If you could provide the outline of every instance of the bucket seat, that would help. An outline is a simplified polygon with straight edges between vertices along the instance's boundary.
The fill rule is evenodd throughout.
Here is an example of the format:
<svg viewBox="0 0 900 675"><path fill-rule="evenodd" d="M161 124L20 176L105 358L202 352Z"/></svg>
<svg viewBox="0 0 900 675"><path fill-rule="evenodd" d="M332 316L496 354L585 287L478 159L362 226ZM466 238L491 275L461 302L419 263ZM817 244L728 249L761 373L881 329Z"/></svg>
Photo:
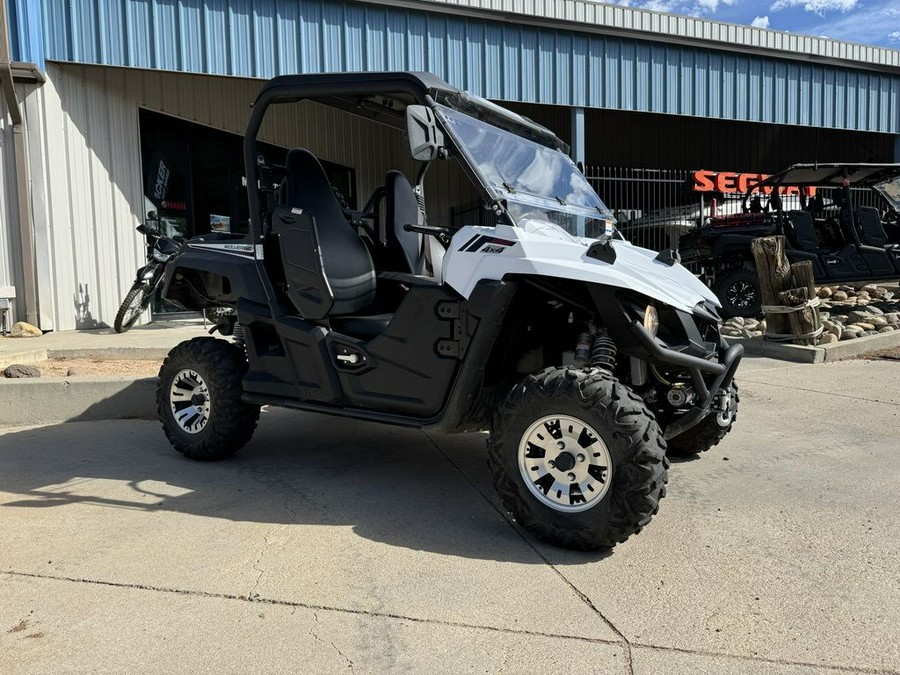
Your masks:
<svg viewBox="0 0 900 675"><path fill-rule="evenodd" d="M392 314L366 315L355 315L370 306L375 298L376 284L375 268L368 249L348 220L320 163L313 153L305 149L293 149L287 154L285 184L283 194L284 206L290 209L304 209L310 211L315 218L323 272L335 300L328 317L333 329L353 335L372 336L384 333ZM286 265L285 273L290 275L290 267Z"/></svg>
<svg viewBox="0 0 900 675"><path fill-rule="evenodd" d="M419 201L411 184L402 172L392 170L387 173L385 179L385 236L391 267L397 271L417 275L424 274L426 262L424 250L424 238L422 234L404 230L405 225L419 223Z"/></svg>

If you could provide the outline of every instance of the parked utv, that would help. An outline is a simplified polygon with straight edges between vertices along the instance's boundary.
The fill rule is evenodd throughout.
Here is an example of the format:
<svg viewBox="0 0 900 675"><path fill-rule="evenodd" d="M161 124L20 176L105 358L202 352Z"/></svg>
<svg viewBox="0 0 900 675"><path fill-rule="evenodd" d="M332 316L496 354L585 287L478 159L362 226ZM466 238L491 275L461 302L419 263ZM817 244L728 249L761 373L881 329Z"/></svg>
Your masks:
<svg viewBox="0 0 900 675"><path fill-rule="evenodd" d="M488 460L493 482L507 508L525 528L556 544L581 549L612 547L647 525L665 493L667 454L700 453L716 443L730 430L739 403L733 378L743 350L722 342L715 296L668 252L660 254L633 246L617 235L612 215L567 155L567 147L547 129L424 73L346 74L277 77L265 86L255 102L244 143L251 226L249 235L191 240L173 263L163 297L189 308L234 307L217 328L232 341L201 337L175 346L159 371L158 410L166 435L178 452L198 460L226 459L250 440L263 404L444 432L489 430ZM316 155L304 148L289 150L284 166L271 165L258 154L256 138L272 105L310 100L387 125L420 167L412 179L392 169L362 211L352 211L336 196ZM498 220L496 226L464 226L454 231L427 223L425 171L442 162L458 162Z"/></svg>
<svg viewBox="0 0 900 675"><path fill-rule="evenodd" d="M786 254L791 262L809 260L812 264L816 281L820 283L868 282L900 277L900 224L897 219L900 208L900 164L797 164L760 182L744 199L743 214L709 219L701 228L682 237L678 246L683 262L715 290L725 316L756 316L760 313L761 297L751 247L753 239L778 234L786 237ZM782 195L786 186L798 187L802 194L787 201ZM880 207L859 205L861 195L869 198L862 203L875 203Z"/></svg>

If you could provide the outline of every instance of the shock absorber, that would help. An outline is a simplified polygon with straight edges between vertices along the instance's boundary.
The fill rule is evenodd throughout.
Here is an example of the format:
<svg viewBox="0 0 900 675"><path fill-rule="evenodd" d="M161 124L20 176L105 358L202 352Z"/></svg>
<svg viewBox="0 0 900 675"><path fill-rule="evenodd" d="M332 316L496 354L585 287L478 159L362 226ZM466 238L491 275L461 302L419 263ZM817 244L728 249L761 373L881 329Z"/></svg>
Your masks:
<svg viewBox="0 0 900 675"><path fill-rule="evenodd" d="M235 321L232 334L233 343L242 350L246 349L245 348L244 333L242 323Z"/></svg>
<svg viewBox="0 0 900 675"><path fill-rule="evenodd" d="M608 335L605 330L601 329L595 333L591 353L590 366L596 368L601 368L612 371L616 364L617 349L615 343Z"/></svg>

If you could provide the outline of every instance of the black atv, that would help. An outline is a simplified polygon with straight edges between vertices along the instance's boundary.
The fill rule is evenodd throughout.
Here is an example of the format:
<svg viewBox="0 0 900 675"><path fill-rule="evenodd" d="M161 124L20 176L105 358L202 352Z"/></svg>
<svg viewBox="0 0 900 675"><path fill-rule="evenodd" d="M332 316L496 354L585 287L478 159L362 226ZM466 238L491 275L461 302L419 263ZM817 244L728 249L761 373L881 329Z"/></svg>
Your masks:
<svg viewBox="0 0 900 675"><path fill-rule="evenodd" d="M786 255L791 262L809 260L812 264L816 281L820 283L872 282L900 277L900 164L881 165L865 164L798 164L770 177L756 185L744 199L744 213L708 219L703 226L681 238L679 248L683 263L698 274L715 292L721 303L723 316L751 317L760 315L761 296L750 244L755 238L783 234L786 239ZM783 196L789 187L800 194L790 197Z"/></svg>
<svg viewBox="0 0 900 675"><path fill-rule="evenodd" d="M611 547L639 531L656 512L667 482L667 452L690 455L715 445L731 428L739 403L733 378L743 350L720 339L716 298L668 251L660 254L628 244L616 232L613 217L567 154L567 147L547 129L424 73L372 73L279 77L266 84L255 102L244 145L251 224L249 235L191 240L172 263L162 297L187 308L230 307L236 312L219 316L218 331L234 339L197 338L174 347L161 368L157 394L158 412L168 439L179 452L198 460L220 460L233 454L251 439L262 404L444 432L490 430L488 458L493 481L506 507L524 527L557 544L582 549ZM334 192L316 155L303 148L290 150L282 167L258 155L256 137L270 106L304 100L337 108L336 121L354 114L393 138L413 158L412 182L403 171L390 170L361 211L352 211ZM429 221L425 189L428 167L451 164L468 177L496 219L494 226L463 226L454 231ZM444 200L452 187L441 177L436 192Z"/></svg>

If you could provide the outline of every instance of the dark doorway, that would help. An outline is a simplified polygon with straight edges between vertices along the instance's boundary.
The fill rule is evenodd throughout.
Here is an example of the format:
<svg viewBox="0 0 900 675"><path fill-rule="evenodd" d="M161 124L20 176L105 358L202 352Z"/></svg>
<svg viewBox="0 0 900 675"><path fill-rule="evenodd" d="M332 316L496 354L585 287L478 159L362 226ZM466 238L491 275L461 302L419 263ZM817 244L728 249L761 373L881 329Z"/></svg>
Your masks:
<svg viewBox="0 0 900 675"><path fill-rule="evenodd" d="M196 237L216 232L243 234L249 231L249 211L244 184L243 139L240 135L218 130L170 116L142 109L139 114L144 188L144 215L156 211L160 228L166 236ZM341 191L351 208L356 208L356 182L355 169L323 160L322 164L332 184ZM258 148L270 164L283 164L287 148L258 142ZM179 313L180 309L163 302L157 296L152 303L154 315L170 315Z"/></svg>

